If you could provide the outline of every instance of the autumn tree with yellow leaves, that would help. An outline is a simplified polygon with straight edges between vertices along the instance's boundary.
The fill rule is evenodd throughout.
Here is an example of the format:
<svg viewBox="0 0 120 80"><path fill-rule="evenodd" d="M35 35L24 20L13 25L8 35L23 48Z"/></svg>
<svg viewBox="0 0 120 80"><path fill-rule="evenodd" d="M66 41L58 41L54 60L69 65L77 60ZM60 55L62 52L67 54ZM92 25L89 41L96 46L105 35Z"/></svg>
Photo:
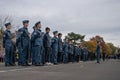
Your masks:
<svg viewBox="0 0 120 80"><path fill-rule="evenodd" d="M106 54L111 55L115 53L116 49L116 47L111 43L105 43L104 39L102 39L104 38L100 36L97 36L93 37L88 41L83 42L82 44L87 47L90 52L94 52L95 54L97 46L97 41L101 41L101 52Z"/></svg>

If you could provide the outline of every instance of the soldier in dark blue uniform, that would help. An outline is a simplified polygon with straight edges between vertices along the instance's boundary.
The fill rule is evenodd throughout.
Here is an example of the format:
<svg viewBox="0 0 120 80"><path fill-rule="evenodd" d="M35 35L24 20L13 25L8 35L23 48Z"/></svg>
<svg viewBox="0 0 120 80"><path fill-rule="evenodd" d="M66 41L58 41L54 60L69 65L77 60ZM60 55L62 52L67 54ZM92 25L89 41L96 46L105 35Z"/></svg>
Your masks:
<svg viewBox="0 0 120 80"><path fill-rule="evenodd" d="M81 60L81 56L82 52L81 46L80 45L78 49L79 51L79 62Z"/></svg>
<svg viewBox="0 0 120 80"><path fill-rule="evenodd" d="M31 42L35 44L33 44L34 48L34 54L33 52L34 56L33 57L35 62L34 65L37 66L42 66L43 65L42 61L43 47L43 39L41 29L41 22L40 21L35 24L36 29L35 30L32 34L33 34L31 37Z"/></svg>
<svg viewBox="0 0 120 80"><path fill-rule="evenodd" d="M88 61L88 49L89 48L85 47L86 51L86 61Z"/></svg>
<svg viewBox="0 0 120 80"><path fill-rule="evenodd" d="M71 42L72 41L68 40L68 62L71 62L71 53L70 46Z"/></svg>
<svg viewBox="0 0 120 80"><path fill-rule="evenodd" d="M18 30L20 34L18 38L17 38L20 44L21 45L19 45L21 50L19 51L21 52L17 52L22 54L20 54L21 56L21 65L24 66L30 66L28 63L30 52L30 39L29 34L31 33L28 32L28 28L27 28L29 24L29 21L28 20L24 20L23 23L23 28L22 28Z"/></svg>
<svg viewBox="0 0 120 80"><path fill-rule="evenodd" d="M100 54L101 56L100 49L101 49L100 46L100 41L97 41L97 50L96 48L97 56L97 63L100 63Z"/></svg>
<svg viewBox="0 0 120 80"><path fill-rule="evenodd" d="M42 47L42 54L43 52L42 57L42 62L44 66L45 63L45 49L43 44ZM46 33L42 32L42 41L43 39L43 38L45 34Z"/></svg>
<svg viewBox="0 0 120 80"><path fill-rule="evenodd" d="M5 25L6 29L3 35L3 46L5 49L5 66L14 66L13 59L13 49L12 36L10 29L11 29L11 23L6 23Z"/></svg>
<svg viewBox="0 0 120 80"><path fill-rule="evenodd" d="M45 51L45 62L48 62L49 64L50 60L51 50L51 38L49 34L50 30L50 28L46 27L45 32L46 30L46 32L43 38L43 43Z"/></svg>
<svg viewBox="0 0 120 80"><path fill-rule="evenodd" d="M87 47L84 47L83 50L83 61L87 61L88 59L88 52Z"/></svg>
<svg viewBox="0 0 120 80"><path fill-rule="evenodd" d="M86 57L85 54L86 56L86 51L84 46L83 48L83 61L86 61Z"/></svg>
<svg viewBox="0 0 120 80"><path fill-rule="evenodd" d="M55 31L53 32L54 36L52 39L52 45L51 43L52 51L52 63L56 64L54 65L58 64L57 60L58 52L58 40L57 35L58 37L58 31Z"/></svg>
<svg viewBox="0 0 120 80"><path fill-rule="evenodd" d="M58 63L61 63L62 61L63 48L62 37L62 33L58 33Z"/></svg>
<svg viewBox="0 0 120 80"><path fill-rule="evenodd" d="M81 44L80 49L81 47L81 61L84 61L84 48Z"/></svg>
<svg viewBox="0 0 120 80"><path fill-rule="evenodd" d="M16 46L18 50L18 65L22 65L22 42L21 39L22 41L21 36L21 31L19 29L16 34Z"/></svg>
<svg viewBox="0 0 120 80"><path fill-rule="evenodd" d="M75 49L74 53L75 51L75 58L76 62L79 62L79 58L80 52L79 53L79 48L76 44L74 51Z"/></svg>
<svg viewBox="0 0 120 80"><path fill-rule="evenodd" d="M69 61L73 63L74 61L74 47L72 43L72 40L69 40L68 43L68 49Z"/></svg>
<svg viewBox="0 0 120 80"><path fill-rule="evenodd" d="M63 46L63 63L68 63L68 44L67 40L65 40Z"/></svg>
<svg viewBox="0 0 120 80"><path fill-rule="evenodd" d="M34 51L35 51L34 43L31 39L31 47L32 59L32 65L35 65L35 55ZM31 36L34 36L34 31L35 33L36 28L37 27L33 26L33 34L32 32Z"/></svg>

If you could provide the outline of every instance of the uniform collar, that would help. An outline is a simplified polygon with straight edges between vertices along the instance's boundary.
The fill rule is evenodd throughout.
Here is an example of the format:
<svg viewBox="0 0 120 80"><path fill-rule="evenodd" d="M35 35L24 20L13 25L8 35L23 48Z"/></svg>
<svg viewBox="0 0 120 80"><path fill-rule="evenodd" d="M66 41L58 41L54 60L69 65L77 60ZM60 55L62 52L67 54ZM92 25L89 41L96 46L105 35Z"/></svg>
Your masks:
<svg viewBox="0 0 120 80"><path fill-rule="evenodd" d="M41 32L41 30L39 29L35 29L37 30Z"/></svg>
<svg viewBox="0 0 120 80"><path fill-rule="evenodd" d="M59 37L57 37L60 39L63 39Z"/></svg>
<svg viewBox="0 0 120 80"><path fill-rule="evenodd" d="M6 29L7 32L12 32L10 30Z"/></svg>
<svg viewBox="0 0 120 80"><path fill-rule="evenodd" d="M53 36L56 38L57 38L57 36Z"/></svg>
<svg viewBox="0 0 120 80"><path fill-rule="evenodd" d="M47 31L46 34L49 34Z"/></svg>
<svg viewBox="0 0 120 80"><path fill-rule="evenodd" d="M23 28L27 30L29 28L24 27Z"/></svg>

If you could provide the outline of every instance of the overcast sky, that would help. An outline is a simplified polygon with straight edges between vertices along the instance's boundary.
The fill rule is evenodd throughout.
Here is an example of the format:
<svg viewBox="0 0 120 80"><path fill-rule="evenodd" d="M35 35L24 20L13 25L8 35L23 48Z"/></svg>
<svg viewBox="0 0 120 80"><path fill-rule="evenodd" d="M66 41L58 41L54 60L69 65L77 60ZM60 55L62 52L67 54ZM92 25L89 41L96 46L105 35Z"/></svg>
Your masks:
<svg viewBox="0 0 120 80"><path fill-rule="evenodd" d="M61 32L65 35L66 33L71 32L79 33L83 35L87 35L85 39L87 40L93 36L98 35L99 35L103 36L106 42L112 42L117 46L119 45L120 47L120 0L0 0L0 18L2 18L4 16L8 16L12 18L14 26L22 26L22 20L27 19L31 20L30 21L29 31L32 32L32 27L34 24L36 22L40 20L41 21L43 26L42 29L43 31L46 26L50 27L52 30L57 30Z"/></svg>

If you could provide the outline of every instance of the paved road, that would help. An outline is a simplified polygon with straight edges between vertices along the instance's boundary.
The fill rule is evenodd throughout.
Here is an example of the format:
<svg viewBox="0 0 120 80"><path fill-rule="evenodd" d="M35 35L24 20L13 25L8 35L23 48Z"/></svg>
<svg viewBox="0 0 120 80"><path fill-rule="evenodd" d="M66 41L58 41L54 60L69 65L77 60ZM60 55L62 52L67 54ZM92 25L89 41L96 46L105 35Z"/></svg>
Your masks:
<svg viewBox="0 0 120 80"><path fill-rule="evenodd" d="M55 65L51 66L37 67L33 66L29 67L22 67L18 66L14 67L4 67L3 64L0 64L0 80L120 80L120 60L108 60L110 61L106 61L99 64L96 64L95 61L83 62L77 63L71 64L73 63L65 64Z"/></svg>

